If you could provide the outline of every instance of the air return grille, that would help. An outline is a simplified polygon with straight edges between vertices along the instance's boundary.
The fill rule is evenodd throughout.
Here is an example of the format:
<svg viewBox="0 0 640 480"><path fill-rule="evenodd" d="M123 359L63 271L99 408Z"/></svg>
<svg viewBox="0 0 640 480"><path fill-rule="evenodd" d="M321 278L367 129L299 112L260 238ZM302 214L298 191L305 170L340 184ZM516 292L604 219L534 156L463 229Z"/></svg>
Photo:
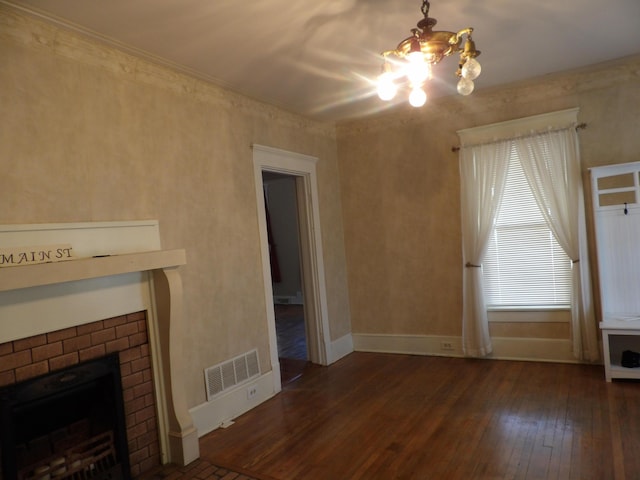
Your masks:
<svg viewBox="0 0 640 480"><path fill-rule="evenodd" d="M209 367L204 370L207 395L207 401L230 388L248 381L260 374L260 369L258 360L257 349L251 351L219 364Z"/></svg>

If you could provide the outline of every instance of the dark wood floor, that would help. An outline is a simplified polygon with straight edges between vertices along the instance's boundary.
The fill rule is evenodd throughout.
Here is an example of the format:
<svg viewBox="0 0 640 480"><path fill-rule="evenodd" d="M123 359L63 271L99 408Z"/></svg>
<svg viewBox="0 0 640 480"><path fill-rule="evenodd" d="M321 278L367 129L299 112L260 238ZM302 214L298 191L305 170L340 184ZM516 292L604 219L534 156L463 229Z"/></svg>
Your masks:
<svg viewBox="0 0 640 480"><path fill-rule="evenodd" d="M605 382L603 367L544 363L517 362L359 353L354 353L329 367L314 367L272 399L237 419L232 427L217 430L201 438L201 457L215 464L232 465L273 478L283 480L412 479L560 479L640 479L640 383L628 381Z"/></svg>
<svg viewBox="0 0 640 480"><path fill-rule="evenodd" d="M278 353L280 358L299 360L308 360L304 316L304 309L303 305L274 305Z"/></svg>
<svg viewBox="0 0 640 480"><path fill-rule="evenodd" d="M304 309L303 305L274 305L277 341L282 386L292 381L296 380L303 374L308 362L308 357L304 316Z"/></svg>

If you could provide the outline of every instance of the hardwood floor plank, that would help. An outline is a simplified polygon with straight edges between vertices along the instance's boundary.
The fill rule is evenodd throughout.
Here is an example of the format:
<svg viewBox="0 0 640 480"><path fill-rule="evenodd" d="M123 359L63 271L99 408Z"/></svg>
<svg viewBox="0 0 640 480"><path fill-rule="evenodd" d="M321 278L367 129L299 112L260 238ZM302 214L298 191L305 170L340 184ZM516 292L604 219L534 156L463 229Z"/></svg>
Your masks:
<svg viewBox="0 0 640 480"><path fill-rule="evenodd" d="M564 368L559 370L559 374L555 386L556 405L554 422L552 427L553 431L552 438L545 439L545 445L550 446L552 450L549 462L548 475L548 479L561 480L569 478L570 474L569 462L573 439L570 429L567 428L567 409L569 404L570 382L569 369Z"/></svg>
<svg viewBox="0 0 640 480"><path fill-rule="evenodd" d="M431 479L516 479L520 480L559 479L601 480L640 477L640 383L625 381L606 384L601 366L517 362L367 353L354 353L329 367L320 367L285 387L280 394L237 419L230 428L217 430L201 438L201 454L214 464L236 465L249 471L284 480Z"/></svg>
<svg viewBox="0 0 640 480"><path fill-rule="evenodd" d="M620 382L620 388L609 392L609 397L613 407L611 412L610 425L614 448L614 464L615 478L629 478L633 475L640 477L640 457L637 453L633 439L640 437L640 415L636 406L637 398L635 389L639 387L635 381Z"/></svg>

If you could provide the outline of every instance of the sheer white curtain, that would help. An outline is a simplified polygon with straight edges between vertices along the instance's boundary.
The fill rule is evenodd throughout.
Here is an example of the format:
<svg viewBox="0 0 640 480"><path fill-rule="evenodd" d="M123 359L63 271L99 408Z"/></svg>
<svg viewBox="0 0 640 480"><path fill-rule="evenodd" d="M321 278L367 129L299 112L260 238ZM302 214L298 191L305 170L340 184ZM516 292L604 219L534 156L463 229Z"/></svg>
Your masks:
<svg viewBox="0 0 640 480"><path fill-rule="evenodd" d="M462 232L463 240L463 305L462 342L465 355L472 356L483 356L492 352L491 340L488 329L488 321L483 288L481 262L487 247L503 192L507 174L510 154L510 143L506 141L461 148L460 159Z"/></svg>
<svg viewBox="0 0 640 480"><path fill-rule="evenodd" d="M513 140L525 174L542 213L559 244L573 261L571 310L572 318L572 339L574 356L581 360L593 361L598 360L599 354L594 309L592 301L586 234L584 204L577 133L574 126L560 130L544 132L536 135L521 137Z"/></svg>

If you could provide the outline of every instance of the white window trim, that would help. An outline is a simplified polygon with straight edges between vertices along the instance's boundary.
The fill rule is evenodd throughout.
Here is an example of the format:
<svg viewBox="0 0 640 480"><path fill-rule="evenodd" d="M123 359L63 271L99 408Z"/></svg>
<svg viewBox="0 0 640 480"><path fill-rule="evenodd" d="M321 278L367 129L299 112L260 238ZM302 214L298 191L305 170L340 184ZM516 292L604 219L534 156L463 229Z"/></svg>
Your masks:
<svg viewBox="0 0 640 480"><path fill-rule="evenodd" d="M469 145L480 144L500 140L512 138L551 128L563 128L577 123L578 108L573 108L565 110L537 115L529 117L516 119L508 121L459 130L457 132L461 141L462 145Z"/></svg>

